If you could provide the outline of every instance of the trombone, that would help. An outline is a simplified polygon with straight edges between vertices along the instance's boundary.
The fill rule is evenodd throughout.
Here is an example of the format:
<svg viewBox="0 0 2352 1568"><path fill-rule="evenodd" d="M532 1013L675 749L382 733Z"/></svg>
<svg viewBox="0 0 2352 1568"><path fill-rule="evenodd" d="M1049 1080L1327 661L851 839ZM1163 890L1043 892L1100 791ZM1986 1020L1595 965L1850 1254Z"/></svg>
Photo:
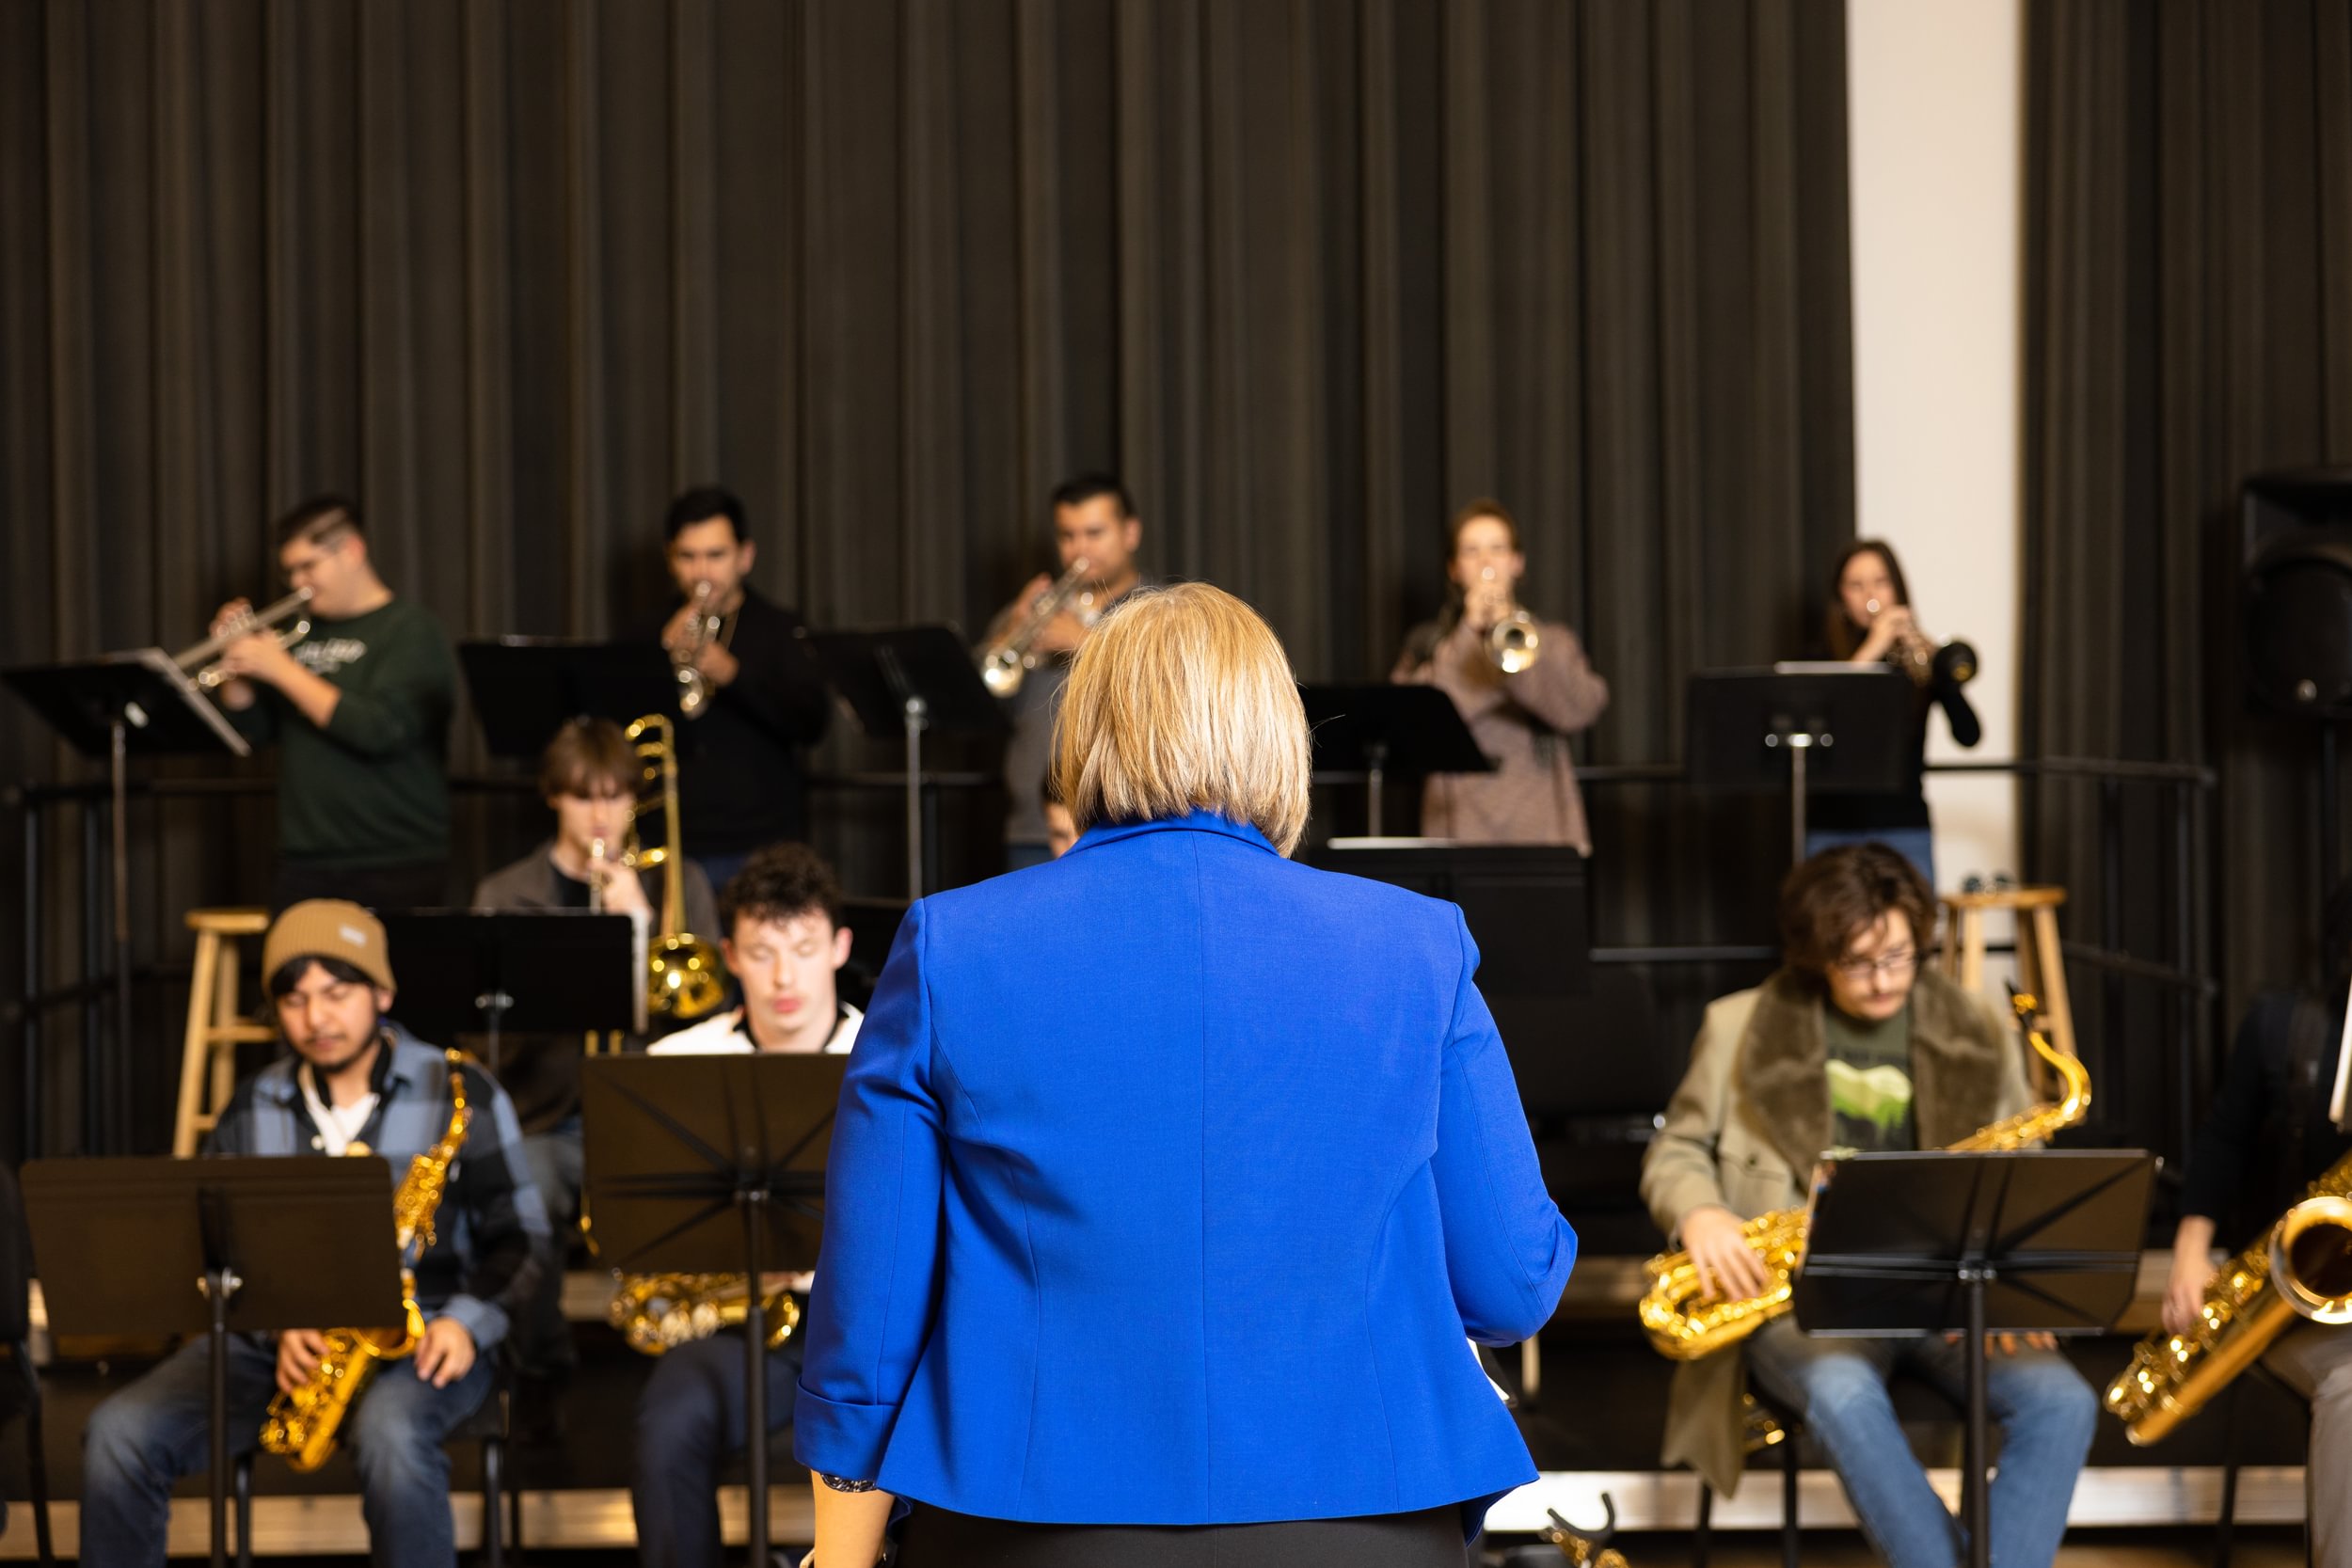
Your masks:
<svg viewBox="0 0 2352 1568"><path fill-rule="evenodd" d="M233 642L266 630L293 617L293 624L275 633L279 648L290 648L307 636L311 624L305 611L314 594L306 585L258 611L248 609L230 618L218 632L173 655L173 662L183 672L192 672L197 685L210 691L232 677L217 658Z"/></svg>
<svg viewBox="0 0 2352 1568"><path fill-rule="evenodd" d="M658 786L665 837L660 845L647 847L640 840L635 821L652 808L644 798L635 801L617 863L632 871L659 865L664 873L659 929L649 944L647 1006L679 1021L696 1020L718 1007L726 994L719 955L709 942L684 929L684 887L674 727L664 714L655 713L637 719L623 731L641 762L644 784Z"/></svg>

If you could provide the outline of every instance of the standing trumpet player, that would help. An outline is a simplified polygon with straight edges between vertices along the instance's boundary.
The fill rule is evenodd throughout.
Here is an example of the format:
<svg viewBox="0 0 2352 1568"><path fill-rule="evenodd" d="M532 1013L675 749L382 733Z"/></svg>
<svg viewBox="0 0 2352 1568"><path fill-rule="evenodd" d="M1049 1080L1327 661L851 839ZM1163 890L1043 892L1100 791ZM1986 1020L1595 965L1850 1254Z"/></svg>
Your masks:
<svg viewBox="0 0 2352 1568"><path fill-rule="evenodd" d="M1519 528L1499 501L1481 498L1458 510L1448 527L1448 601L1439 617L1411 632L1391 678L1398 684L1434 684L1453 700L1481 750L1497 763L1491 774L1433 774L1424 784L1421 832L1430 836L1476 843L1567 844L1589 855L1592 844L1566 737L1595 724L1609 704L1609 684L1593 668L1574 633L1563 624L1536 620L1518 606L1516 591L1526 568Z"/></svg>
<svg viewBox="0 0 2352 1568"><path fill-rule="evenodd" d="M1059 566L1056 574L1039 573L995 618L980 648L983 657L1032 630L1025 646L1009 649L1022 657L1017 686L1008 698L1015 730L1005 753L1004 775L1009 804L1006 827L1007 867L1009 871L1045 863L1054 856L1038 790L1050 763L1053 727L1070 660L1103 614L1144 583L1136 562L1143 528L1121 482L1106 473L1082 473L1060 483L1050 499ZM1076 575L1059 610L1030 628L1041 601L1073 573Z"/></svg>
<svg viewBox="0 0 2352 1568"><path fill-rule="evenodd" d="M686 850L714 887L723 885L760 844L806 836L805 789L801 751L822 738L831 708L823 673L806 645L801 616L760 594L748 580L758 554L740 499L720 487L698 487L677 496L665 519L666 560L681 599L654 631L680 673L683 722L677 729L681 823Z"/></svg>
<svg viewBox="0 0 2352 1568"><path fill-rule="evenodd" d="M1981 726L1961 686L1973 673L1973 654L1964 659L1943 657L1916 623L1901 566L1891 547L1879 540L1860 540L1842 550L1831 574L1826 622L1826 652L1831 658L1861 666L1885 665L1911 676L1916 689L1905 744L1906 776L1901 789L1883 795L1840 793L1814 796L1808 807L1807 855L1841 844L1881 842L1905 855L1932 887L1935 880L1931 822L1923 784L1930 711L1941 707L1956 744L1972 749L1981 740Z"/></svg>
<svg viewBox="0 0 2352 1568"><path fill-rule="evenodd" d="M277 524L279 563L291 587L310 590L308 635L287 647L268 626L233 635L251 621L251 606L242 598L222 606L214 622L214 635L234 637L219 654L215 697L237 730L256 744L278 744L279 856L272 895L273 909L329 895L383 911L444 903L450 847L445 740L454 700L454 666L446 634L432 614L414 600L396 596L374 569L363 524L352 501L324 495L296 506Z"/></svg>

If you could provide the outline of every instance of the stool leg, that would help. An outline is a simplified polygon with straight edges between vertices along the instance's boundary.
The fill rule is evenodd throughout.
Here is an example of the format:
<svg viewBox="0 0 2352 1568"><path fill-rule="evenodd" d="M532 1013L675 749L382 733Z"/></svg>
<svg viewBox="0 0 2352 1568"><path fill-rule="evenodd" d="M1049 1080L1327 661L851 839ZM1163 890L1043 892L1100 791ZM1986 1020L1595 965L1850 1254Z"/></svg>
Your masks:
<svg viewBox="0 0 2352 1568"><path fill-rule="evenodd" d="M1782 1529L1784 1568L1802 1568L1800 1557L1799 1475L1798 1438L1792 1431L1783 1441L1783 1466L1782 1486L1784 1517Z"/></svg>
<svg viewBox="0 0 2352 1568"><path fill-rule="evenodd" d="M1984 940L1981 910L1972 907L1963 912L1963 951L1960 982L1963 989L1973 992L1980 990L1983 983Z"/></svg>
<svg viewBox="0 0 2352 1568"><path fill-rule="evenodd" d="M2215 1536L2215 1568L2228 1568L2233 1552L2234 1517L2239 1473L2240 1408L2244 1392L2242 1385L2228 1391L2225 1421L2225 1459Z"/></svg>
<svg viewBox="0 0 2352 1568"><path fill-rule="evenodd" d="M252 1568L253 1559L252 1526L252 1457L249 1453L239 1457L232 1473L237 1545L236 1558L238 1568Z"/></svg>
<svg viewBox="0 0 2352 1568"><path fill-rule="evenodd" d="M489 1437L482 1444L482 1461L484 1494L483 1527L487 1568L502 1568L504 1485L503 1467L503 1443L498 1439Z"/></svg>
<svg viewBox="0 0 2352 1568"><path fill-rule="evenodd" d="M220 941L213 931L199 932L192 971L190 997L173 1140L174 1156L185 1158L196 1153L196 1126L200 1109L200 1098L210 1069L206 1022L212 1001Z"/></svg>
<svg viewBox="0 0 2352 1568"><path fill-rule="evenodd" d="M223 1031L240 1022L238 944L234 940L223 941L215 976L214 1024ZM236 1047L233 1041L215 1042L210 1053L211 1083L206 1113L215 1117L224 1110L234 1089Z"/></svg>
<svg viewBox="0 0 2352 1568"><path fill-rule="evenodd" d="M47 1568L55 1563L49 1502L40 1388L27 1341L17 1340L9 1351L24 1380L26 1396L25 1429L29 1502L33 1510L38 1560Z"/></svg>
<svg viewBox="0 0 2352 1568"><path fill-rule="evenodd" d="M2039 996L2044 1005L2052 1043L2066 1055L2075 1056L2077 1053L2056 910L2047 906L2034 911L2032 916L2039 970Z"/></svg>
<svg viewBox="0 0 2352 1568"><path fill-rule="evenodd" d="M1698 1501L1693 1534L1692 1556L1692 1568L1706 1568L1710 1545L1712 1490L1707 1480L1703 1476L1698 1479Z"/></svg>

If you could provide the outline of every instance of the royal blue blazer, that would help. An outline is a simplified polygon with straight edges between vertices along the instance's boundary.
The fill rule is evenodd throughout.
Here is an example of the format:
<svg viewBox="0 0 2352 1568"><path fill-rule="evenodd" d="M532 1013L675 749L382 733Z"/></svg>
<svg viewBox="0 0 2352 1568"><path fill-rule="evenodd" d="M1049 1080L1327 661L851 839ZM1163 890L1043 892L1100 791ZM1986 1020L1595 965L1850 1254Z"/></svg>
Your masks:
<svg viewBox="0 0 2352 1568"><path fill-rule="evenodd" d="M961 1513L1022 1521L1185 1525L1367 1515L1486 1501L1536 1476L1524 1443L1465 1338L1503 1345L1531 1338L1550 1316L1575 1259L1575 1235L1546 1193L1503 1045L1472 978L1478 956L1455 906L1285 861L1257 831L1204 813L1171 821L1092 829L1060 861L921 900L905 916L846 1071L830 1153L825 1223L797 1393L795 1451L802 1464Z"/></svg>

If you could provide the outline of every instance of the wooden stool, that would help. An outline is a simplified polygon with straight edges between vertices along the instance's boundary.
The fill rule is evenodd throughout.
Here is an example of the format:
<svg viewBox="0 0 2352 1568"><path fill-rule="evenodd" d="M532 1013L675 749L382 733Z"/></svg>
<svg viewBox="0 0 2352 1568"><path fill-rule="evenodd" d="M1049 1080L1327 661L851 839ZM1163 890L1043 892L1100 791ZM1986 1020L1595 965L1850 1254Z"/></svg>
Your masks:
<svg viewBox="0 0 2352 1568"><path fill-rule="evenodd" d="M238 946L239 939L262 936L270 926L267 911L248 908L192 909L184 919L197 937L173 1143L173 1155L185 1158L197 1152L200 1134L212 1129L232 1093L235 1078L235 1047L242 1042L267 1042L277 1037L270 1027L243 1020L238 1010Z"/></svg>
<svg viewBox="0 0 2352 1568"><path fill-rule="evenodd" d="M1984 957L1983 915L1987 910L2008 910L2016 916L2015 942L2019 990L2032 992L2040 1002L2050 1042L2066 1056L2077 1056L2056 911L2067 898L2064 888L2054 886L2030 886L1977 893L1952 893L1942 895L1947 926L1941 965L1943 972L1971 992L1982 990ZM2051 1074L2038 1058L2031 1064L2033 1080L2041 1085Z"/></svg>

